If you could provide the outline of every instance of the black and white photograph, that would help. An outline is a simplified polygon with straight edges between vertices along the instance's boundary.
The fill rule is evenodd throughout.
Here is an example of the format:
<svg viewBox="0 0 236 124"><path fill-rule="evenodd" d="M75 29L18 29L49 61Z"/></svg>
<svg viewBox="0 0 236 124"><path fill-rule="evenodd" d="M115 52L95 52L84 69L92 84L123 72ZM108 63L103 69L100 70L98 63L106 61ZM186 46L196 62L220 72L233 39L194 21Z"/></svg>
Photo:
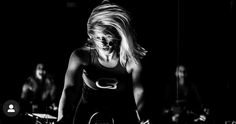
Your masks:
<svg viewBox="0 0 236 124"><path fill-rule="evenodd" d="M0 100L0 124L14 124L18 123L27 124L236 124L236 102L235 55L236 51L234 47L235 37L235 0L201 0L195 1L187 0L163 1L108 0L73 0L27 1L2 1L1 26L1 73Z"/></svg>

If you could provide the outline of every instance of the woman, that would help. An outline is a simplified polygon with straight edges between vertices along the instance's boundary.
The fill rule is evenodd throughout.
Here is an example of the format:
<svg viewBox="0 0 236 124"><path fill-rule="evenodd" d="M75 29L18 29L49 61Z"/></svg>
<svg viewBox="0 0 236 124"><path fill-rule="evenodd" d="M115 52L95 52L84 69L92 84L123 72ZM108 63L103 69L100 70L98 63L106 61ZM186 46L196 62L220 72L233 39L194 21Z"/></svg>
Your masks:
<svg viewBox="0 0 236 124"><path fill-rule="evenodd" d="M93 10L88 20L87 27L87 31L89 38L87 44L83 47L76 50L71 54L67 70L65 77L65 81L63 90L59 105L58 117L58 121L61 122L68 120L72 115L68 114L75 111L73 122L75 124L87 124L94 120L97 121L110 121L119 124L129 123L134 124L138 123L140 120L138 112L141 111L143 104L143 88L140 81L142 67L139 59L146 55L147 51L135 42L130 23L130 19L128 13L121 7L112 3L105 2L93 9ZM76 101L79 98L78 105ZM76 110L72 109L76 107Z"/></svg>

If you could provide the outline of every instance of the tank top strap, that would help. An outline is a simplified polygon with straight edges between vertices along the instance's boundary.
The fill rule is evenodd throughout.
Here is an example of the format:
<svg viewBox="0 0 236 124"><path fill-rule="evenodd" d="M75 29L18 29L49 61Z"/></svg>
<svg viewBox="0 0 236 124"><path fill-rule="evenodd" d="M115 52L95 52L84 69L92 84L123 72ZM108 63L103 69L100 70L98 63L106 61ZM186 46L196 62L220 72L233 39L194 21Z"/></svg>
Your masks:
<svg viewBox="0 0 236 124"><path fill-rule="evenodd" d="M97 55L98 57L96 50L94 49L90 49L90 58L89 63L91 64L95 64L97 59Z"/></svg>

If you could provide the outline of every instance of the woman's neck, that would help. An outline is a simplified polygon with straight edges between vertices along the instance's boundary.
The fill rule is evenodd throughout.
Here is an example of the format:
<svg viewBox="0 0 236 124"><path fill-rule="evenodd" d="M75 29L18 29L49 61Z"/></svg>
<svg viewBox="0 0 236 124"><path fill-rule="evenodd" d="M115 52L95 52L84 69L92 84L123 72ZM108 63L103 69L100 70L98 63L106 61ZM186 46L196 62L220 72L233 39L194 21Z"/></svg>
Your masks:
<svg viewBox="0 0 236 124"><path fill-rule="evenodd" d="M102 51L98 51L98 56L99 54L98 60L100 64L106 67L111 68L115 67L117 64L119 59L116 53L115 52L107 53L102 53Z"/></svg>
<svg viewBox="0 0 236 124"><path fill-rule="evenodd" d="M99 50L98 49L98 53L101 60L102 59L104 61L108 62L112 60L117 58L116 55L116 53L114 51L110 52Z"/></svg>

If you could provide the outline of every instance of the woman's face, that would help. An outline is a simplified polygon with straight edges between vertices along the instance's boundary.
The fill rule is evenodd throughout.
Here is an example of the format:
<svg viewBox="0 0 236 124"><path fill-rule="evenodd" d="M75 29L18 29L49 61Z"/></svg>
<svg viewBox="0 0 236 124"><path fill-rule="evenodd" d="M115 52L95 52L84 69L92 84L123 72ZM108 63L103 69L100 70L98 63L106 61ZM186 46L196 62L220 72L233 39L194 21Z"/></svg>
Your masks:
<svg viewBox="0 0 236 124"><path fill-rule="evenodd" d="M37 65L36 72L36 76L40 79L44 76L46 72L42 64L38 64L40 65Z"/></svg>
<svg viewBox="0 0 236 124"><path fill-rule="evenodd" d="M185 76L186 71L185 73L185 68L183 66L179 66L178 68L177 66L176 72L176 76L180 78L184 78L186 75Z"/></svg>
<svg viewBox="0 0 236 124"><path fill-rule="evenodd" d="M97 27L97 30L94 30L94 40L96 47L100 50L104 50L102 51L107 52L109 53L113 52L117 44L117 40L113 34L103 28L99 27Z"/></svg>

